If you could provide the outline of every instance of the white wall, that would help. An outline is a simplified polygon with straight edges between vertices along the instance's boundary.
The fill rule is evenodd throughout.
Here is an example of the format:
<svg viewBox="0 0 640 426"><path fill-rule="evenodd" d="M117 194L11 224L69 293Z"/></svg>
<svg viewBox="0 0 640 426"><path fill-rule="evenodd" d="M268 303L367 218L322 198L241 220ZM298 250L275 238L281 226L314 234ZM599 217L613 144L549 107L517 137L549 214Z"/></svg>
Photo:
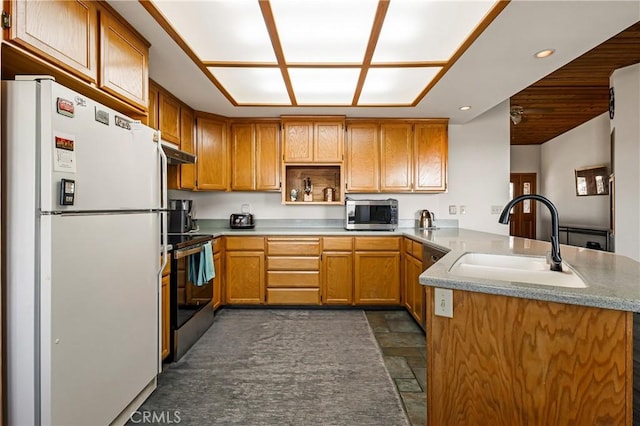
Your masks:
<svg viewBox="0 0 640 426"><path fill-rule="evenodd" d="M536 173L536 189L535 193L543 195L541 191L541 180L540 176L541 164L541 145L512 145L510 148L511 173ZM540 214L537 214L536 219L536 239L540 239L542 223ZM540 212L540 207L538 207L536 211Z"/></svg>
<svg viewBox="0 0 640 426"><path fill-rule="evenodd" d="M510 148L510 153L511 173L536 173L538 178L540 173L540 157L541 145L512 145ZM536 185L539 189L539 180Z"/></svg>
<svg viewBox="0 0 640 426"><path fill-rule="evenodd" d="M466 125L449 125L449 169L448 173L449 191L444 194L350 194L354 198L397 198L399 202L399 219L417 218L417 211L426 208L434 212L437 219L458 219L460 227L504 234L508 233L507 227L498 223L498 214L491 214L490 205L504 206L508 200L509 164L509 127L508 102L504 102ZM230 214L240 212L242 203L249 203L257 219L344 219L344 206L292 205L281 205L281 193L245 192L204 192L170 191L170 198L194 199L195 217L199 219L228 219ZM448 204L465 205L467 213L463 215L448 215Z"/></svg>
<svg viewBox="0 0 640 426"><path fill-rule="evenodd" d="M558 209L561 224L579 225L602 228L607 228L609 224L609 198L605 196L577 196L575 184L575 169L598 165L606 165L610 170L610 149L609 122L608 113L605 113L541 145L540 158L540 180L539 193L550 199ZM540 228L538 234L540 239L548 240L550 235L550 217L546 208L540 208Z"/></svg>
<svg viewBox="0 0 640 426"><path fill-rule="evenodd" d="M615 252L640 261L640 92L640 64L616 70L612 75L610 81L615 93L615 114L610 127L615 130L614 169L615 175Z"/></svg>

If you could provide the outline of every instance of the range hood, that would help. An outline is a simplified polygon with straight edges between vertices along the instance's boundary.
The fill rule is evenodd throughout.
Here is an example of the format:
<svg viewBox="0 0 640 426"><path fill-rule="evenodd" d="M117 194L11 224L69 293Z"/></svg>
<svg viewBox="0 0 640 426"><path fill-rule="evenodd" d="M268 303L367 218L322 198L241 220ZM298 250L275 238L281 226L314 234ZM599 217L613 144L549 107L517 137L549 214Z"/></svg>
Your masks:
<svg viewBox="0 0 640 426"><path fill-rule="evenodd" d="M167 157L168 164L194 164L196 161L196 156L187 152L183 151L179 149L174 145L168 142L162 141L161 144L163 150Z"/></svg>

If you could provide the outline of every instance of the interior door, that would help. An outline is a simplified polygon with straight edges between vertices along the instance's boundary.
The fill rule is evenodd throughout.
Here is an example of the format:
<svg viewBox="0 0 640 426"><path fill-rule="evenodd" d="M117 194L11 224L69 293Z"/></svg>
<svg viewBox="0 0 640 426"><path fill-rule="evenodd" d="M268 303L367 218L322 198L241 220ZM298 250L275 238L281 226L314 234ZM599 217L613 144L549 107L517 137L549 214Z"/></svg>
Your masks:
<svg viewBox="0 0 640 426"><path fill-rule="evenodd" d="M536 238L536 204L531 200L525 200L512 208L510 219L510 235L520 237L534 239ZM528 194L536 194L536 183L537 177L535 173L511 173L510 178L510 198L512 199L518 196Z"/></svg>

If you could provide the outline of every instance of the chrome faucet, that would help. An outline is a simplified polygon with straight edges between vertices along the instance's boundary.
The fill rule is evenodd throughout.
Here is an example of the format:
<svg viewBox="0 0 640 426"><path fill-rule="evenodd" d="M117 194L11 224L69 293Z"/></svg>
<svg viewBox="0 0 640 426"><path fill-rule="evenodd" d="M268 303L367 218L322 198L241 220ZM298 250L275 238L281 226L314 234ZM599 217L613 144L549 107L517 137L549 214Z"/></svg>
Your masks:
<svg viewBox="0 0 640 426"><path fill-rule="evenodd" d="M551 259L551 264L550 269L553 271L557 271L562 272L562 260L560 252L559 239L559 226L558 213L556 208L551 201L541 195L533 194L528 194L519 196L510 201L504 208L499 219L499 223L508 224L510 217L510 212L514 205L526 199L537 200L547 206L551 214L551 223L552 227L551 242L552 247L550 255Z"/></svg>

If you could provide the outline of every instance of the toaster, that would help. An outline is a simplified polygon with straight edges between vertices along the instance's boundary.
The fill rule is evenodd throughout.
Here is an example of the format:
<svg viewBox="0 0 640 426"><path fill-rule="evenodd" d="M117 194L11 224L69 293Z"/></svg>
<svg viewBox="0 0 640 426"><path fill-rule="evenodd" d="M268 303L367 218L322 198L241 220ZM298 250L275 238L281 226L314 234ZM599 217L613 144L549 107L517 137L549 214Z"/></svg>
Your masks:
<svg viewBox="0 0 640 426"><path fill-rule="evenodd" d="M231 214L230 219L230 229L252 229L255 227L254 216L250 213L238 213L236 214Z"/></svg>

